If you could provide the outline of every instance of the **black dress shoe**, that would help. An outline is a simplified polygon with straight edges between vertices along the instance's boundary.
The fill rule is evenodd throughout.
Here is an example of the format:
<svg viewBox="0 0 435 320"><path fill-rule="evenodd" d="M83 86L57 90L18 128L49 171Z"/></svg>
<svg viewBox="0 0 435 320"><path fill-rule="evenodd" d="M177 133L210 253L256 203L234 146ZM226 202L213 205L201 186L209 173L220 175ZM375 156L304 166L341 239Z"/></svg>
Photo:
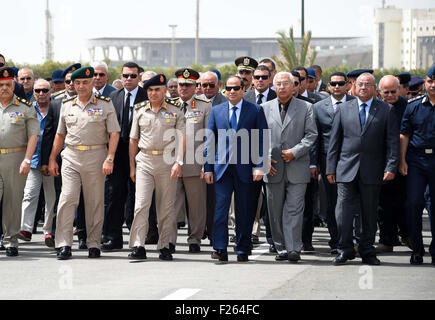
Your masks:
<svg viewBox="0 0 435 320"><path fill-rule="evenodd" d="M157 244L158 242L158 236L150 236L152 237L147 237L145 243L146 244Z"/></svg>
<svg viewBox="0 0 435 320"><path fill-rule="evenodd" d="M167 261L172 261L173 259L170 249L166 248L161 248L160 251L159 259Z"/></svg>
<svg viewBox="0 0 435 320"><path fill-rule="evenodd" d="M417 253L412 253L410 261L410 264L415 265L419 265L423 264L423 256L421 254Z"/></svg>
<svg viewBox="0 0 435 320"><path fill-rule="evenodd" d="M269 252L272 253L277 253L277 252L276 248L274 244L270 244L269 247Z"/></svg>
<svg viewBox="0 0 435 320"><path fill-rule="evenodd" d="M113 240L108 240L108 241L103 244L102 243L101 249L104 253L104 251L108 251L122 249L123 247L123 243L117 242L116 242Z"/></svg>
<svg viewBox="0 0 435 320"><path fill-rule="evenodd" d="M169 243L169 251L172 255L173 254L176 252L175 247L175 245L171 243Z"/></svg>
<svg viewBox="0 0 435 320"><path fill-rule="evenodd" d="M220 261L228 261L228 255L227 250L222 249L218 249L212 253L211 258L214 259L218 259Z"/></svg>
<svg viewBox="0 0 435 320"><path fill-rule="evenodd" d="M9 257L13 257L18 256L18 249L15 247L10 247L6 248L6 255Z"/></svg>
<svg viewBox="0 0 435 320"><path fill-rule="evenodd" d="M379 259L375 256L367 256L369 257L364 257L362 258L362 262L363 264L374 265L380 265L381 263Z"/></svg>
<svg viewBox="0 0 435 320"><path fill-rule="evenodd" d="M246 262L250 261L248 259L248 255L246 254L238 254L237 257L237 261L240 262Z"/></svg>
<svg viewBox="0 0 435 320"><path fill-rule="evenodd" d="M340 265L345 264L347 260L352 260L356 257L352 256L348 256L341 252L335 259L334 257L333 264L336 265Z"/></svg>
<svg viewBox="0 0 435 320"><path fill-rule="evenodd" d="M57 254L57 259L60 260L65 260L70 259L72 255L71 252L71 247L67 246L63 246L65 247L61 247Z"/></svg>
<svg viewBox="0 0 435 320"><path fill-rule="evenodd" d="M131 259L146 259L146 251L144 247L140 246L135 246L132 251L128 256Z"/></svg>
<svg viewBox="0 0 435 320"><path fill-rule="evenodd" d="M296 262L300 260L301 258L300 259L300 254L298 252L294 251L293 251L288 254L288 260L291 262Z"/></svg>
<svg viewBox="0 0 435 320"><path fill-rule="evenodd" d="M184 222L178 222L177 225L177 229L181 229L185 227L186 223Z"/></svg>
<svg viewBox="0 0 435 320"><path fill-rule="evenodd" d="M315 250L311 243L304 243L303 246L303 251L307 252L311 252L315 251Z"/></svg>
<svg viewBox="0 0 435 320"><path fill-rule="evenodd" d="M332 248L330 252L331 255L335 255L339 254L339 253L337 248Z"/></svg>
<svg viewBox="0 0 435 320"><path fill-rule="evenodd" d="M90 248L88 254L88 258L100 258L101 254L100 249L96 248Z"/></svg>
<svg viewBox="0 0 435 320"><path fill-rule="evenodd" d="M79 239L79 250L84 250L88 249L87 245L86 244L86 240L82 239Z"/></svg>
<svg viewBox="0 0 435 320"><path fill-rule="evenodd" d="M197 244L189 244L189 253L199 253L201 250L199 245Z"/></svg>
<svg viewBox="0 0 435 320"><path fill-rule="evenodd" d="M275 259L277 261L287 261L288 259L288 253L282 253L277 255L276 254Z"/></svg>

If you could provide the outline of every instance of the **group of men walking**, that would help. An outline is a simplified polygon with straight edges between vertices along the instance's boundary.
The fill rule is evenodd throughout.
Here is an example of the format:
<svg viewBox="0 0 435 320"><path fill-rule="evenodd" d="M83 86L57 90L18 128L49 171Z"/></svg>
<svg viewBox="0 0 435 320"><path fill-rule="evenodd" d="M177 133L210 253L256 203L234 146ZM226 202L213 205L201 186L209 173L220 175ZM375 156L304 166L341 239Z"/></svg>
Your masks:
<svg viewBox="0 0 435 320"><path fill-rule="evenodd" d="M411 264L423 264L422 217L426 185L434 193L433 133L435 96L435 66L426 72L425 86L427 94L410 102L399 96L400 77L386 76L381 79L378 89L371 70L356 70L347 74L338 72L331 75L327 87L318 82L315 68L298 67L290 72L276 72L272 59L264 59L259 63L251 57L241 57L235 60L239 72L225 80L222 95L220 74L216 69L202 74L189 68L179 69L175 74L179 97L168 97L168 82L164 74L151 74L145 81L138 65L132 61L123 65L121 77L123 87L117 90L109 85L107 64L99 63L84 67L76 63L62 72L66 89L50 96L51 84L44 80L37 80L33 86L34 103L15 96L14 70L7 67L0 68L0 102L1 122L0 157L1 195L3 202L3 242L8 256L18 256L18 239L30 240L41 184L44 189L46 209L43 231L46 245L57 248L57 258L63 260L72 258L73 228L75 220L80 241L79 248L89 250L89 258L99 258L102 250L108 252L123 248L122 228L125 222L130 230L130 259L147 259L145 244L156 243L160 260L172 260L177 241L177 216L188 214L188 235L189 253L201 252L201 240L208 235L214 250L211 257L223 262L228 261L229 232L228 225L231 211L235 222L235 250L239 263L248 261L261 217L266 227L266 237L277 261L299 262L301 251L311 248L312 222L312 184L321 174L327 197L326 217L334 265L342 264L359 254L364 264L380 265L374 245L378 221L381 229L380 245L387 249L395 245L399 230L412 249ZM435 264L435 245L432 240L429 250ZM396 205L394 197L400 197L401 205ZM197 95L198 83L203 95Z"/></svg>

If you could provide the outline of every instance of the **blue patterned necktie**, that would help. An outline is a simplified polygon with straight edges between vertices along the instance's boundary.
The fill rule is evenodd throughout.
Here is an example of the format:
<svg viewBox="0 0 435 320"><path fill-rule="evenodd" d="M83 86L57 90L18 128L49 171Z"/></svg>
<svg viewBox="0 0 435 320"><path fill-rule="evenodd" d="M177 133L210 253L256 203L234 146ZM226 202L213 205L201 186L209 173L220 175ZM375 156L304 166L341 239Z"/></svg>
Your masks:
<svg viewBox="0 0 435 320"><path fill-rule="evenodd" d="M238 108L234 106L235 107L232 107L233 112L232 115L230 122L230 125L232 129L237 130L237 118L236 111Z"/></svg>
<svg viewBox="0 0 435 320"><path fill-rule="evenodd" d="M359 111L359 115L361 124L361 128L363 131L366 120L366 110L367 104L363 103L364 104L361 104L362 109Z"/></svg>

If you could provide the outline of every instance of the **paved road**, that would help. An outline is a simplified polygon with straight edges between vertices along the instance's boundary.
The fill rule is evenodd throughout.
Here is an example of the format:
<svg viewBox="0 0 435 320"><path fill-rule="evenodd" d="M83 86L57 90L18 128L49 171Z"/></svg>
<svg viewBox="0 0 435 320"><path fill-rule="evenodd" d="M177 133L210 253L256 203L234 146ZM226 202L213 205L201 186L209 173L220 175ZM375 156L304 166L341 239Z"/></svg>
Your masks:
<svg viewBox="0 0 435 320"><path fill-rule="evenodd" d="M0 251L0 273L2 277L0 284L0 299L136 299L157 300L172 299L185 300L241 300L344 299L435 299L435 268L430 264L431 258L427 255L423 266L411 266L409 262L410 250L405 247L395 247L395 253L379 255L382 265L375 267L363 266L359 257L343 266L333 266L327 245L329 235L326 228L315 228L313 242L316 252L309 254L302 254L302 260L297 264L274 261L274 255L268 252L268 246L264 243L255 248L250 262L242 264L236 262L236 255L230 247L229 264L220 264L210 259L211 247L203 244L201 254L189 254L186 242L187 228L179 230L177 251L172 262L159 261L155 246L147 246L148 259L142 262L130 261L127 257L129 251L125 244L125 249L109 253L102 253L102 258L93 260L87 258L87 251L78 251L76 241L73 248L73 259L65 261L57 261L54 250L45 247L42 234L35 234L30 243L21 243L20 256L13 258L6 257L4 251ZM429 245L430 237L425 221L424 244ZM264 231L260 240L265 241ZM127 233L124 240L129 239Z"/></svg>

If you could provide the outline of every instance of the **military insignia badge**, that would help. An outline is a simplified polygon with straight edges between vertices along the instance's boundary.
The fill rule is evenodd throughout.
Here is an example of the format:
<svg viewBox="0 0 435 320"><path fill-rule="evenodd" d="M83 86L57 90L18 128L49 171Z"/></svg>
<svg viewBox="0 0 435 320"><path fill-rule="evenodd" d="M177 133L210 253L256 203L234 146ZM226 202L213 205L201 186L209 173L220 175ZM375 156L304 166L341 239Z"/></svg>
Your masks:
<svg viewBox="0 0 435 320"><path fill-rule="evenodd" d="M244 65L247 66L250 64L250 59L249 58L245 58L243 62Z"/></svg>
<svg viewBox="0 0 435 320"><path fill-rule="evenodd" d="M4 78L8 78L9 76L9 74L7 70L4 70L3 75Z"/></svg>
<svg viewBox="0 0 435 320"><path fill-rule="evenodd" d="M187 79L188 78L190 77L190 72L186 69L183 74L183 77Z"/></svg>
<svg viewBox="0 0 435 320"><path fill-rule="evenodd" d="M160 78L160 82L163 83L165 82L164 79L163 75L161 75Z"/></svg>
<svg viewBox="0 0 435 320"><path fill-rule="evenodd" d="M89 69L86 69L85 74L88 78L89 77L91 72L90 71Z"/></svg>

